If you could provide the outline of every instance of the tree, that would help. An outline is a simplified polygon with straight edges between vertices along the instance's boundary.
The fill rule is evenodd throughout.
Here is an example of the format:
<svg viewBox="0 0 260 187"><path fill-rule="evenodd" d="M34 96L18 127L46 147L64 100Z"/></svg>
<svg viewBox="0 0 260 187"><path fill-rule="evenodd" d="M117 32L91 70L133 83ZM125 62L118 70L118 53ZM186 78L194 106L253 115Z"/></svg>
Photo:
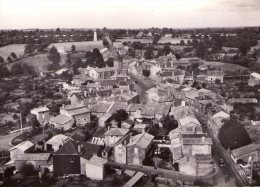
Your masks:
<svg viewBox="0 0 260 187"><path fill-rule="evenodd" d="M76 48L74 44L71 46L71 51L73 54L76 50Z"/></svg>
<svg viewBox="0 0 260 187"><path fill-rule="evenodd" d="M180 43L181 46L184 46L185 44L184 40L181 40Z"/></svg>
<svg viewBox="0 0 260 187"><path fill-rule="evenodd" d="M226 149L231 149L231 150L239 148L247 145L251 143L251 141L249 135L238 119L234 117L229 118L231 119L225 120L223 125L220 129L218 134L218 138L222 146Z"/></svg>
<svg viewBox="0 0 260 187"><path fill-rule="evenodd" d="M1 55L0 58L0 64L4 63L4 59Z"/></svg>
<svg viewBox="0 0 260 187"><path fill-rule="evenodd" d="M0 78L2 78L10 76L10 74L9 69L5 66L0 66Z"/></svg>
<svg viewBox="0 0 260 187"><path fill-rule="evenodd" d="M215 84L221 84L221 80L220 79L216 79L215 82Z"/></svg>
<svg viewBox="0 0 260 187"><path fill-rule="evenodd" d="M202 42L201 42L199 43L198 44L196 50L196 56L200 58L204 58L205 54L205 48Z"/></svg>
<svg viewBox="0 0 260 187"><path fill-rule="evenodd" d="M99 49L98 48L94 48L92 54L92 55L94 58L95 59L96 59L103 56L101 55L103 54L101 54Z"/></svg>
<svg viewBox="0 0 260 187"><path fill-rule="evenodd" d="M112 67L114 67L114 59L111 57L109 57L106 62L107 66Z"/></svg>
<svg viewBox="0 0 260 187"><path fill-rule="evenodd" d="M239 47L238 47L241 54L241 55L246 56L247 54L250 49L250 45L248 41L246 40L242 40L239 45Z"/></svg>
<svg viewBox="0 0 260 187"><path fill-rule="evenodd" d="M163 50L164 55L166 55L170 54L171 50L171 49L169 44L166 44L163 49L162 52Z"/></svg>
<svg viewBox="0 0 260 187"><path fill-rule="evenodd" d="M125 111L127 110L121 109L112 114L112 118L116 120L117 122L121 123L121 122L126 120L127 119L128 119L129 114Z"/></svg>
<svg viewBox="0 0 260 187"><path fill-rule="evenodd" d="M59 53L56 47L52 46L52 47L49 52L48 59L54 63L55 64L59 64L61 58Z"/></svg>
<svg viewBox="0 0 260 187"><path fill-rule="evenodd" d="M11 57L9 55L7 58L8 63L11 63L13 61Z"/></svg>
<svg viewBox="0 0 260 187"><path fill-rule="evenodd" d="M37 119L35 115L33 118L32 117L28 123L29 123L29 127L30 126L34 129L38 129L40 127L40 123Z"/></svg>
<svg viewBox="0 0 260 187"><path fill-rule="evenodd" d="M23 166L22 167L20 171L23 176L26 177L35 175L35 170L33 165L29 163L27 164L26 164Z"/></svg>
<svg viewBox="0 0 260 187"><path fill-rule="evenodd" d="M26 54L30 54L34 52L36 48L35 44L26 44L25 46L24 53Z"/></svg>
<svg viewBox="0 0 260 187"><path fill-rule="evenodd" d="M7 167L4 171L4 178L8 180L8 178L9 180L12 175L13 177L13 173L15 169L15 167Z"/></svg>
<svg viewBox="0 0 260 187"><path fill-rule="evenodd" d="M150 70L144 69L143 72L142 70L143 76L148 77L150 76Z"/></svg>
<svg viewBox="0 0 260 187"><path fill-rule="evenodd" d="M147 49L144 53L144 58L147 59L153 59L153 50L151 48Z"/></svg>
<svg viewBox="0 0 260 187"><path fill-rule="evenodd" d="M174 129L178 127L178 123L175 119L174 116L170 115L170 117L168 114L167 116L163 116L162 120L161 118L161 122L162 124L164 129L165 129L169 132Z"/></svg>
<svg viewBox="0 0 260 187"><path fill-rule="evenodd" d="M14 59L17 59L17 56L13 51L10 56Z"/></svg>
<svg viewBox="0 0 260 187"><path fill-rule="evenodd" d="M11 72L15 77L15 75L19 75L23 74L23 70L21 64L19 63L15 63L11 68Z"/></svg>
<svg viewBox="0 0 260 187"><path fill-rule="evenodd" d="M177 60L180 60L181 58L180 54L178 53L176 53L175 56Z"/></svg>
<svg viewBox="0 0 260 187"><path fill-rule="evenodd" d="M96 59L96 65L98 68L102 68L106 67L106 62L105 64L104 60L102 56L97 58Z"/></svg>

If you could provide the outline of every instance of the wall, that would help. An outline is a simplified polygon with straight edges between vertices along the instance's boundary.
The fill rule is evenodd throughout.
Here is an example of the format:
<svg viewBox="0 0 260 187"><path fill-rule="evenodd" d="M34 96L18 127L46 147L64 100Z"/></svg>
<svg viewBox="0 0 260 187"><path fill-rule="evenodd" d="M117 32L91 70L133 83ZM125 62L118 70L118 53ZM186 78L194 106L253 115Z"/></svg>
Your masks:
<svg viewBox="0 0 260 187"><path fill-rule="evenodd" d="M86 176L91 179L96 180L103 180L104 178L104 166L98 166L88 162L86 162Z"/></svg>
<svg viewBox="0 0 260 187"><path fill-rule="evenodd" d="M83 125L90 122L90 113L88 112L89 113L85 113L77 115L74 116L76 123L76 124Z"/></svg>
<svg viewBox="0 0 260 187"><path fill-rule="evenodd" d="M53 167L54 171L57 175L70 174L80 174L81 171L80 166L80 159L79 155L53 155ZM72 156L74 159L74 163L72 163L71 164L70 159Z"/></svg>
<svg viewBox="0 0 260 187"><path fill-rule="evenodd" d="M114 162L123 164L127 164L126 155L127 154L126 147L124 145L120 144L114 147Z"/></svg>

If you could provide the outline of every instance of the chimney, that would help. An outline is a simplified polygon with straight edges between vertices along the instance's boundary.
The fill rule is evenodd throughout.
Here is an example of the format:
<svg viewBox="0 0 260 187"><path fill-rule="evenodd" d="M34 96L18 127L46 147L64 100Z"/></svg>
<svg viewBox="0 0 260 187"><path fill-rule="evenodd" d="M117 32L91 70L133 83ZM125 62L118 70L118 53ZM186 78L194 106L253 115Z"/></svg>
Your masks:
<svg viewBox="0 0 260 187"><path fill-rule="evenodd" d="M82 145L78 145L78 152L81 153L82 151Z"/></svg>
<svg viewBox="0 0 260 187"><path fill-rule="evenodd" d="M205 136L201 136L203 137L201 139L203 144L205 141Z"/></svg>

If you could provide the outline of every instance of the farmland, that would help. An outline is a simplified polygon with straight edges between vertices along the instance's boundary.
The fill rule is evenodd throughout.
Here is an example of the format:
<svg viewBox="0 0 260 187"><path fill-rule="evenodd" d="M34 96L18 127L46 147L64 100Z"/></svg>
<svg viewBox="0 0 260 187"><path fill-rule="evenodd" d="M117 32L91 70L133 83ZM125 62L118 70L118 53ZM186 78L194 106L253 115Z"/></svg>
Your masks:
<svg viewBox="0 0 260 187"><path fill-rule="evenodd" d="M188 40L189 40L191 39L179 38L165 37L161 37L159 41L157 42L162 44L166 43L177 44L179 44L181 40L183 40L186 44Z"/></svg>
<svg viewBox="0 0 260 187"><path fill-rule="evenodd" d="M98 42L92 41L85 41L81 42L71 42L57 43L53 43L48 46L48 49L52 47L53 46L54 46L59 50L57 51L61 51L63 50L64 52L71 51L71 46L74 45L75 45L77 51L90 51L88 50L92 51L94 47L95 48L101 49L104 48L102 42L103 41L96 41Z"/></svg>
<svg viewBox="0 0 260 187"><path fill-rule="evenodd" d="M10 55L13 51L17 56L18 58L19 56L24 54L24 50L25 44L11 44L13 45L9 45L1 47L0 48L0 56L2 56L6 62L7 57L10 56Z"/></svg>
<svg viewBox="0 0 260 187"><path fill-rule="evenodd" d="M117 39L116 42L133 42L148 43L152 43L153 41L153 39L152 38L148 39L141 39L127 38L123 38L121 39Z"/></svg>
<svg viewBox="0 0 260 187"><path fill-rule="evenodd" d="M248 68L238 65L234 64L225 63L214 61L203 61L203 64L206 65L218 67L223 70L226 71L231 71L244 70L248 70Z"/></svg>
<svg viewBox="0 0 260 187"><path fill-rule="evenodd" d="M26 64L34 67L35 71L38 73L40 73L42 71L47 71L47 67L50 62L48 58L47 59L47 54L37 54L39 55L32 56L25 58L23 58L15 62L16 63ZM60 63L61 65L65 63L66 55L61 55L61 61ZM10 69L14 63L10 63L12 64L7 64L7 67Z"/></svg>

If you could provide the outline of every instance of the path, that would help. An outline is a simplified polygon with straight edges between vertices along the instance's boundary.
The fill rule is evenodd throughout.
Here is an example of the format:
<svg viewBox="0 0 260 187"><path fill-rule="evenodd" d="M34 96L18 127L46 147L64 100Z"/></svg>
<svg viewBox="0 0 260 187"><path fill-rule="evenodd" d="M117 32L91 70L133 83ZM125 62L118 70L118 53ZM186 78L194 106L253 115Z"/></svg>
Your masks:
<svg viewBox="0 0 260 187"><path fill-rule="evenodd" d="M140 172L136 173L123 187L131 187L135 185L135 183L137 183L144 175L144 173Z"/></svg>
<svg viewBox="0 0 260 187"><path fill-rule="evenodd" d="M0 136L0 150L9 150L10 148L9 143L12 139L18 135L20 134L18 133L12 133L14 134L3 135L5 136Z"/></svg>

